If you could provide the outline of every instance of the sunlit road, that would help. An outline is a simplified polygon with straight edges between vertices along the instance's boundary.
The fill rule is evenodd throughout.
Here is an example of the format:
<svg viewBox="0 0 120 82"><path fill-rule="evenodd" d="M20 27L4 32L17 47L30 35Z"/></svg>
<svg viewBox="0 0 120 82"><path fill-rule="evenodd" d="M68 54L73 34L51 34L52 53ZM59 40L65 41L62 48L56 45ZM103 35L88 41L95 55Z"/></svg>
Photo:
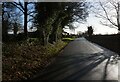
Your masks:
<svg viewBox="0 0 120 82"><path fill-rule="evenodd" d="M34 77L35 80L118 80L118 58L117 54L109 50L99 46L86 40L86 39L82 37L83 38L78 38L70 43L65 48L56 59L53 63L44 70Z"/></svg>

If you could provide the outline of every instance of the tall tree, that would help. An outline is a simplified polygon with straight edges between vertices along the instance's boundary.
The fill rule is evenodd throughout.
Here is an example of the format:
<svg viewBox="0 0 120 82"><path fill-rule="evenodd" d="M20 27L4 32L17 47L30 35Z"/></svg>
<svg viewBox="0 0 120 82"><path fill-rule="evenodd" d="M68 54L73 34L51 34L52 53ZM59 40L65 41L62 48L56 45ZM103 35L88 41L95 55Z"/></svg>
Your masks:
<svg viewBox="0 0 120 82"><path fill-rule="evenodd" d="M7 36L7 26L6 28L5 23L8 24L6 22L8 21L5 21L4 16L5 12L4 7L5 9L5 3L2 3L2 35L3 39L2 39L4 42L5 38L3 38Z"/></svg>
<svg viewBox="0 0 120 82"><path fill-rule="evenodd" d="M62 27L63 29L65 25L69 25L69 23L72 23L74 21L79 21L85 18L86 18L88 13L84 12L86 11L85 4L84 2L76 3L78 2L71 3L73 2L67 3L60 3L62 2L56 3L58 2L54 3L48 3L44 2L46 3L37 3L36 8L37 13L35 21L37 26L38 26L38 30L42 32L39 33L43 33L40 35L43 35L43 38L48 38L46 39L48 40L44 39L43 42L45 42L45 40L46 40L48 44L48 41L51 34L51 40L53 41L57 41L58 35L60 35L63 33L57 33L60 32L60 28L62 32ZM46 34L47 36L47 37L45 36ZM56 6L57 4L57 8Z"/></svg>
<svg viewBox="0 0 120 82"><path fill-rule="evenodd" d="M15 35L16 35L18 30L17 31L18 27L19 24L19 27L22 21L21 19L22 19L21 15L22 15L20 11L17 11L17 8L9 2L4 2L3 5L4 5L3 8L3 23L6 21L4 20L8 21L8 26L6 27L10 27L6 29L8 30L9 28L10 30L13 29ZM5 29L4 25L3 26Z"/></svg>
<svg viewBox="0 0 120 82"><path fill-rule="evenodd" d="M9 2L3 2L2 5L2 33L3 39L1 40L5 41L9 38L7 37L8 33L9 25L11 24L9 18L10 20L10 13L12 10L13 9L14 9L13 5L10 5Z"/></svg>
<svg viewBox="0 0 120 82"><path fill-rule="evenodd" d="M82 23L80 22L85 21L85 20L88 15L88 11L87 13L88 6L86 2L84 1L80 1L82 2L75 2L61 3L63 4L62 7L63 7L60 13L60 17L57 19L62 20L57 24L59 24L61 25L57 28L62 28L60 27L64 28L65 24L66 25L70 28L68 29L75 30L75 25L74 27L73 22L77 22ZM57 40L57 36L56 38L57 34L58 34L59 37L59 33L56 33L53 35L54 37L53 36L54 40Z"/></svg>
<svg viewBox="0 0 120 82"><path fill-rule="evenodd" d="M55 3L51 3L45 2L43 3L37 3L36 6L37 15L36 16L35 21L34 21L36 26L37 26L40 33L43 44L46 45L48 43L50 34L51 34L52 29L52 25L56 19L56 18L59 13L58 9L59 11L59 5L61 4ZM55 6L58 5L57 7Z"/></svg>
<svg viewBox="0 0 120 82"><path fill-rule="evenodd" d="M28 18L28 14L30 16L34 16L30 14L33 13L35 13L35 11L31 11L31 9L28 10L28 5L30 4L34 4L34 2L23 2L19 0L19 2L11 2L11 4L12 4L16 7L23 13L24 17L24 33L27 38L27 32L28 34L27 27L28 27L27 23L29 22Z"/></svg>
<svg viewBox="0 0 120 82"><path fill-rule="evenodd" d="M11 4L12 4L20 10L24 15L24 33L26 37L27 35L27 12L28 12L27 8L28 2L22 2L18 1L20 2L11 2Z"/></svg>
<svg viewBox="0 0 120 82"><path fill-rule="evenodd" d="M50 39L51 39L50 42L52 43L58 41L58 37L60 40L62 33L62 28L64 28L64 26L62 26L62 22L65 17L66 17L65 13L59 13L57 17L56 18L56 19L52 25L53 26Z"/></svg>

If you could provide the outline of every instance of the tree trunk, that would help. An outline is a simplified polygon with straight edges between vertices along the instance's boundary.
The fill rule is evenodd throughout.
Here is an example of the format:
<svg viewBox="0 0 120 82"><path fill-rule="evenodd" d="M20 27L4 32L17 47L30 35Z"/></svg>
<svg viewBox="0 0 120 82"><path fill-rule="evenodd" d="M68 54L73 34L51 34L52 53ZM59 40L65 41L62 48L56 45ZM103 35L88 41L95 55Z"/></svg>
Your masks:
<svg viewBox="0 0 120 82"><path fill-rule="evenodd" d="M120 23L118 26L118 31L120 31Z"/></svg>
<svg viewBox="0 0 120 82"><path fill-rule="evenodd" d="M51 41L50 42L52 43L57 41L57 26L53 27L53 28L51 36Z"/></svg>
<svg viewBox="0 0 120 82"><path fill-rule="evenodd" d="M8 39L8 31L7 33L8 27L8 21L4 21L2 18L2 39L3 41L7 41Z"/></svg>
<svg viewBox="0 0 120 82"><path fill-rule="evenodd" d="M51 41L50 42L52 43L57 41L58 39L58 33L57 33L59 26L61 22L59 16L58 17L54 23L53 22L53 27L51 37Z"/></svg>
<svg viewBox="0 0 120 82"><path fill-rule="evenodd" d="M120 2L118 2L118 29L120 32Z"/></svg>
<svg viewBox="0 0 120 82"><path fill-rule="evenodd" d="M8 21L3 19L5 18L3 17L5 12L2 8L2 40L5 41L7 40L7 35L8 25ZM2 7L4 7L4 3L2 3Z"/></svg>
<svg viewBox="0 0 120 82"><path fill-rule="evenodd" d="M14 25L14 35L16 36L18 31L18 27L16 22Z"/></svg>
<svg viewBox="0 0 120 82"><path fill-rule="evenodd" d="M61 40L62 38L62 26L58 28L58 32L57 36L58 40Z"/></svg>
<svg viewBox="0 0 120 82"><path fill-rule="evenodd" d="M44 46L48 44L49 36L50 35L46 35L45 31L43 31L43 44Z"/></svg>
<svg viewBox="0 0 120 82"><path fill-rule="evenodd" d="M27 4L29 3L25 2L24 5L24 9L25 7L24 12L24 32L26 38L27 36Z"/></svg>
<svg viewBox="0 0 120 82"><path fill-rule="evenodd" d="M18 28L14 27L14 34L16 37L17 33L17 29Z"/></svg>
<svg viewBox="0 0 120 82"><path fill-rule="evenodd" d="M44 45L43 43L44 46L48 44L49 36L44 36Z"/></svg>

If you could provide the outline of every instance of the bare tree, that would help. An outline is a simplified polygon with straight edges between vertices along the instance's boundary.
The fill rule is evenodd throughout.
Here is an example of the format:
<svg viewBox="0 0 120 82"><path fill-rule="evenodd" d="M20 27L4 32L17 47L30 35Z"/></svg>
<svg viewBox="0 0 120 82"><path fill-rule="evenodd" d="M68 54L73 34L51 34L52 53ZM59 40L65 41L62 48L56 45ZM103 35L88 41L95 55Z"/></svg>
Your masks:
<svg viewBox="0 0 120 82"><path fill-rule="evenodd" d="M94 4L93 7L95 9L91 10L97 15L95 16L101 18L105 21L100 21L100 23L106 26L117 28L120 32L120 1L118 0L107 0L103 1L96 2L95 6Z"/></svg>
<svg viewBox="0 0 120 82"><path fill-rule="evenodd" d="M28 5L30 4L34 4L34 2L23 2L20 0L18 1L20 2L11 2L11 4L12 4L16 7L23 13L24 17L24 33L26 37L27 35L27 31L28 33L27 29L28 25L27 27L27 23L31 21L31 19L28 20L28 16L29 16L33 17L32 13L35 13L34 9L32 12L31 10L33 9L29 9L28 11ZM28 0L28 1L29 1L30 0ZM32 17L32 19L33 19L33 18Z"/></svg>

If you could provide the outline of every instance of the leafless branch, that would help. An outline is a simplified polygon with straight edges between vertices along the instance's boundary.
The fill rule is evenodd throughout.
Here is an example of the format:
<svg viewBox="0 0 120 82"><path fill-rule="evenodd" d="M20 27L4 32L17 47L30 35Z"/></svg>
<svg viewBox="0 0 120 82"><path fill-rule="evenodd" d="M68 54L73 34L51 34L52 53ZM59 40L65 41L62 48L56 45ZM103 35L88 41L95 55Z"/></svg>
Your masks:
<svg viewBox="0 0 120 82"><path fill-rule="evenodd" d="M111 2L110 0L110 4L115 8L116 12L118 12L118 8L116 4Z"/></svg>
<svg viewBox="0 0 120 82"><path fill-rule="evenodd" d="M33 13L36 13L36 11L29 11L28 14L29 15Z"/></svg>
<svg viewBox="0 0 120 82"><path fill-rule="evenodd" d="M100 22L101 24L105 26L107 26L111 28L115 28L118 29L117 26L113 26L113 24L108 24L104 22L104 24L101 20Z"/></svg>
<svg viewBox="0 0 120 82"><path fill-rule="evenodd" d="M16 2L12 2L11 4L18 8L18 9L24 13L23 9L18 6L19 4Z"/></svg>
<svg viewBox="0 0 120 82"><path fill-rule="evenodd" d="M108 13L100 1L99 0L100 5L105 13L106 17L109 22L115 26L118 26L109 18Z"/></svg>
<svg viewBox="0 0 120 82"><path fill-rule="evenodd" d="M35 19L32 18L27 21L28 22L33 21Z"/></svg>
<svg viewBox="0 0 120 82"><path fill-rule="evenodd" d="M25 10L24 7L21 2L19 2L19 6L24 10Z"/></svg>

